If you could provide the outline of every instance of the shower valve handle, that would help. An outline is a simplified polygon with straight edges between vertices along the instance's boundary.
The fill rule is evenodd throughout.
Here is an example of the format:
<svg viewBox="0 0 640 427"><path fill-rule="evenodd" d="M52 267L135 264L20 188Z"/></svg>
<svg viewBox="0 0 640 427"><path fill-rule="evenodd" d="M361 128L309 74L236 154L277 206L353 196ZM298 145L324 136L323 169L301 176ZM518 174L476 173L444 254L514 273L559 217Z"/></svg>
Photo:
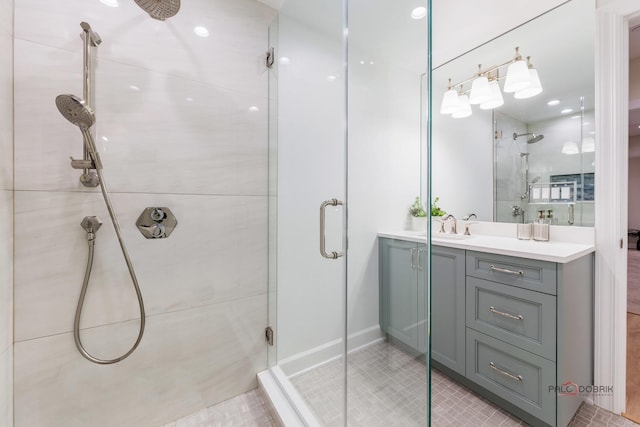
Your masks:
<svg viewBox="0 0 640 427"><path fill-rule="evenodd" d="M143 229L147 231L151 238L160 238L165 237L165 228L163 224L159 223L155 224L153 224L149 226L144 226L142 225L138 227L142 229Z"/></svg>

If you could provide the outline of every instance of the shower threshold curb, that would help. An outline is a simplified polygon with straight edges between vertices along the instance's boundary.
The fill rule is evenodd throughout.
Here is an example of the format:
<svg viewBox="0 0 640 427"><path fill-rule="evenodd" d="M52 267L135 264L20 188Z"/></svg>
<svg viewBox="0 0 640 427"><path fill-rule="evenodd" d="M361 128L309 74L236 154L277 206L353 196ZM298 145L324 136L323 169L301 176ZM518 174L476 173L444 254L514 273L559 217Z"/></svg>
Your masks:
<svg viewBox="0 0 640 427"><path fill-rule="evenodd" d="M258 373L257 377L260 389L270 405L272 410L280 425L284 427L321 427L315 417L281 369L277 366Z"/></svg>

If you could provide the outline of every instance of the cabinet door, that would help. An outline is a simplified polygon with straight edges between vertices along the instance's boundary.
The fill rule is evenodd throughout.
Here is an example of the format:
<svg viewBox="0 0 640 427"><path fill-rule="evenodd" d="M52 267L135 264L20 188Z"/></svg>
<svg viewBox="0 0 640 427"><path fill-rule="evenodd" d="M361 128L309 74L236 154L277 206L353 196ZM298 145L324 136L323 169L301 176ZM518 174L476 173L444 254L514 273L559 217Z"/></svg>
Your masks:
<svg viewBox="0 0 640 427"><path fill-rule="evenodd" d="M432 246L431 267L431 358L439 362L462 375L465 375L465 255L465 250L437 246Z"/></svg>
<svg viewBox="0 0 640 427"><path fill-rule="evenodd" d="M382 330L393 337L415 349L418 347L418 316L417 287L418 283L417 274L417 243L388 239L380 239L380 274L381 298L380 302L381 324Z"/></svg>

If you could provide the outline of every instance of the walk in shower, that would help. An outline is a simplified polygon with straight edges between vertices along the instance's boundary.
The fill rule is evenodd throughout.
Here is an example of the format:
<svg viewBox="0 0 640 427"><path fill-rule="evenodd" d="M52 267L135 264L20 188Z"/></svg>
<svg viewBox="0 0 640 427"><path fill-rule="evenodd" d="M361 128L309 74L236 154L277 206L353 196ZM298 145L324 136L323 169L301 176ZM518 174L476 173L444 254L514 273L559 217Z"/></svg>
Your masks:
<svg viewBox="0 0 640 427"><path fill-rule="evenodd" d="M275 52L270 94L277 94L277 114L270 116L270 125L277 128L277 175L272 175L271 219L270 274L270 322L275 331L275 344L269 355L269 368L303 419L311 425L420 426L428 423L428 339L425 325L428 313L416 314L419 307L428 307L427 283L429 262L426 248L401 254L406 282L391 283L396 288L406 288L399 300L381 290L382 267L379 262L378 232L408 229L408 208L417 196L428 201L426 125L427 118L427 84L427 2L343 1L283 1L276 22L269 29ZM401 333L424 343L420 351L386 335L383 305L389 303L417 318L407 321Z"/></svg>
<svg viewBox="0 0 640 427"><path fill-rule="evenodd" d="M0 424L10 426L159 426L259 387L256 374L268 370L309 425L428 425L429 411L427 244L401 259L416 289L391 303L421 310L404 330L422 343L419 351L387 337L382 320L378 233L409 228L409 208L416 198L429 201L427 133L428 99L428 6L426 1L300 0L71 0L54 4L45 0L17 0L0 10L0 28L8 28L12 67L0 70L13 84L0 88L14 118L9 136L0 128L2 204L1 242L14 272L0 268L2 306L2 353ZM162 219L170 210L180 222L164 229L140 221L141 213ZM101 221L110 217L120 226L100 228ZM86 355L75 349L81 335ZM130 258L123 262L124 241Z"/></svg>

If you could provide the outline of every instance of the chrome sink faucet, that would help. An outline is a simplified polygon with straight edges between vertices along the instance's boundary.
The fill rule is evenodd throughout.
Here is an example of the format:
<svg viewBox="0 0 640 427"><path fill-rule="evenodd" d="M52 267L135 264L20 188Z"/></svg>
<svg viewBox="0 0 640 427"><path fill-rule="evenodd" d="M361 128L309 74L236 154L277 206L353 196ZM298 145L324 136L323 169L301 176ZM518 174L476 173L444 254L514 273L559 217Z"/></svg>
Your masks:
<svg viewBox="0 0 640 427"><path fill-rule="evenodd" d="M464 235L470 236L470 228L469 230L470 225L475 224L477 224L477 221L473 222L471 222L471 218L473 217L477 220L478 219L476 214L474 213L472 213L463 218L466 222L465 226L465 230Z"/></svg>
<svg viewBox="0 0 640 427"><path fill-rule="evenodd" d="M454 215L452 214L448 214L442 219L443 223L443 224L450 219L452 219L453 220L450 231L450 234L457 234L457 221Z"/></svg>

